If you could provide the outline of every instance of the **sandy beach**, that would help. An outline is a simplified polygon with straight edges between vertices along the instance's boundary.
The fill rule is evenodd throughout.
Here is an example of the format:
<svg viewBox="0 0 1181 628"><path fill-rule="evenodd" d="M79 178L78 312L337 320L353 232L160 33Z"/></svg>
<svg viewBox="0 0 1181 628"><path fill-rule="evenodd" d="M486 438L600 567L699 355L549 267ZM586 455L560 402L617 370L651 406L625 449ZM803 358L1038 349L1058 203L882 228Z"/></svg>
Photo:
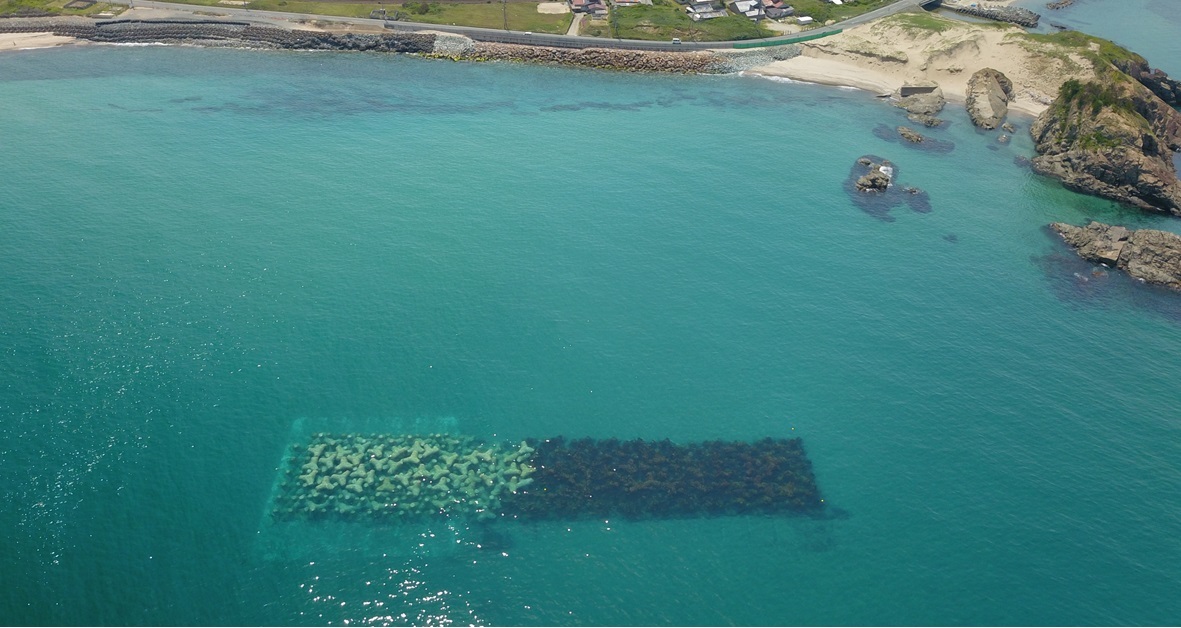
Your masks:
<svg viewBox="0 0 1181 628"><path fill-rule="evenodd" d="M1093 73L1089 62L1077 57L1037 54L1038 44L1022 37L1023 28L985 27L949 19L944 30L908 28L902 20L888 19L853 28L833 36L801 44L802 56L755 68L749 73L831 85L854 87L886 95L905 84L921 81L933 81L940 85L947 99L954 102L964 102L968 81L974 72L987 67L999 70L1014 82L1014 95L1009 108L1034 116L1044 111L1056 95L1059 87L1066 79L1087 77Z"/></svg>
<svg viewBox="0 0 1181 628"><path fill-rule="evenodd" d="M56 36L50 33L0 33L0 52L45 48L82 43L81 41L71 37Z"/></svg>

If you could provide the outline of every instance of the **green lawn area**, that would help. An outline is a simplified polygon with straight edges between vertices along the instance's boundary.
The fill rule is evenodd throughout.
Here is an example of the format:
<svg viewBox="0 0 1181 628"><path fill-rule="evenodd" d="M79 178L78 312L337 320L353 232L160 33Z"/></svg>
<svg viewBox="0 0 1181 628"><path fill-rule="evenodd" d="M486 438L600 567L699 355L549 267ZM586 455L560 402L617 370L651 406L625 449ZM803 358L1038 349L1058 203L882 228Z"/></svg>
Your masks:
<svg viewBox="0 0 1181 628"><path fill-rule="evenodd" d="M98 2L86 9L67 9L63 7L71 0L0 0L0 15L42 15L47 13L55 15L93 15L107 11L118 14L123 11L125 7L104 2Z"/></svg>
<svg viewBox="0 0 1181 628"><path fill-rule="evenodd" d="M599 22L584 25L582 35L600 37L662 41L668 41L675 37L685 41L722 41L748 39L775 36L773 32L759 26L747 18L735 15L697 22L691 20L683 7L672 0L654 0L654 4L612 9L612 15L605 23Z"/></svg>
<svg viewBox="0 0 1181 628"><path fill-rule="evenodd" d="M496 3L470 4L429 3L427 12L421 14L422 4L411 2L401 5L387 6L387 10L397 7L400 12L400 20L438 24L451 24L498 29L504 29L507 12L507 24L509 30L564 34L572 21L572 14L545 14L537 13L537 3Z"/></svg>
<svg viewBox="0 0 1181 628"><path fill-rule="evenodd" d="M492 3L451 3L387 2L379 4L376 0L368 2L317 2L302 0L253 0L245 7L233 7L261 10L348 17L368 17L375 8L383 7L392 18L397 12L398 20L434 24L448 24L499 29L504 29L506 15L509 30L545 33L565 33L572 19L572 14L541 14L537 12L537 4L528 2ZM177 2L214 7L226 7L215 0L171 0Z"/></svg>
<svg viewBox="0 0 1181 628"><path fill-rule="evenodd" d="M826 0L789 0L788 4L795 8L797 16L811 16L819 24L823 24L829 20L839 21L865 13L869 11L893 4L897 0L844 0L843 4L839 6L832 4Z"/></svg>

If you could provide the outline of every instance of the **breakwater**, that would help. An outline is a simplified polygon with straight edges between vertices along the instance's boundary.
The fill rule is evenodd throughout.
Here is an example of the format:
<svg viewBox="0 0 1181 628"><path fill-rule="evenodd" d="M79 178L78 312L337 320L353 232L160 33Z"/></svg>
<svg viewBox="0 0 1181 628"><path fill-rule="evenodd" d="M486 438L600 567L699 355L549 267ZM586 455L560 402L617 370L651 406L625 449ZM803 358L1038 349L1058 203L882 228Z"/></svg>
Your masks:
<svg viewBox="0 0 1181 628"><path fill-rule="evenodd" d="M1070 6L1074 4L1075 0L1057 0L1052 2L1047 3L1046 6L1048 9L1055 10L1062 9Z"/></svg>
<svg viewBox="0 0 1181 628"><path fill-rule="evenodd" d="M533 484L504 498L505 513L531 519L575 519L620 516L630 519L641 519L739 514L818 513L823 506L812 469L800 439L763 439L754 443L717 441L680 445L668 441L577 439L555 438L533 443L535 450L530 463L537 468Z"/></svg>
<svg viewBox="0 0 1181 628"><path fill-rule="evenodd" d="M1040 15L1032 11L1020 7L1006 6L990 6L979 4L972 5L956 4L943 4L944 7L961 14L988 19L1016 24L1029 28L1036 28L1040 19Z"/></svg>
<svg viewBox="0 0 1181 628"><path fill-rule="evenodd" d="M261 26L245 22L210 20L124 20L96 21L86 18L57 17L53 18L16 18L0 20L0 32L51 32L56 35L103 43L185 43L216 46L223 45L285 49L371 51L417 53L433 52L435 35L427 33L403 32L375 34L335 33Z"/></svg>
<svg viewBox="0 0 1181 628"><path fill-rule="evenodd" d="M44 32L100 43L166 43L275 49L363 51L409 53L467 61L506 61L576 66L621 71L675 73L730 73L797 55L799 47L787 45L776 48L746 51L693 51L675 52L618 48L569 48L477 41L459 35L398 30L384 33L336 33L262 26L247 22L216 20L116 20L100 21L79 17L0 18L0 32Z"/></svg>
<svg viewBox="0 0 1181 628"><path fill-rule="evenodd" d="M456 55L456 59L475 60L492 60L567 65L605 69L645 72L690 73L716 73L725 71L724 59L713 53L703 51L682 53L617 49L585 48L575 49L483 42L475 42L469 52Z"/></svg>
<svg viewBox="0 0 1181 628"><path fill-rule="evenodd" d="M276 521L329 519L363 521L407 521L442 515L466 517L481 520L503 517L517 519L573 519L614 516L636 519L737 514L814 513L823 508L811 466L800 439L765 439L752 443L716 441L679 446L668 441L567 439L529 440L515 444L491 443L469 437L441 434L419 435L375 435L316 433L307 443L296 443L284 461L271 512Z"/></svg>

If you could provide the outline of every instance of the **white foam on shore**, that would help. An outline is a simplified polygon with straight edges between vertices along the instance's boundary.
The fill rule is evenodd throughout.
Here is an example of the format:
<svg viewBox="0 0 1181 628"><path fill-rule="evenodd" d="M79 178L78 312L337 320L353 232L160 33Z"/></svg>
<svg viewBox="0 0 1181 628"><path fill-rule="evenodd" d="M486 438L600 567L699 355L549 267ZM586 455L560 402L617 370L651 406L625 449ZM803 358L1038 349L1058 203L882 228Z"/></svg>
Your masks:
<svg viewBox="0 0 1181 628"><path fill-rule="evenodd" d="M821 85L833 88L851 91L864 91L856 87L844 85L831 85L815 82L789 78L787 77L763 74L758 72L748 72L744 71L737 73L741 76L745 76L754 77L780 83L807 85Z"/></svg>

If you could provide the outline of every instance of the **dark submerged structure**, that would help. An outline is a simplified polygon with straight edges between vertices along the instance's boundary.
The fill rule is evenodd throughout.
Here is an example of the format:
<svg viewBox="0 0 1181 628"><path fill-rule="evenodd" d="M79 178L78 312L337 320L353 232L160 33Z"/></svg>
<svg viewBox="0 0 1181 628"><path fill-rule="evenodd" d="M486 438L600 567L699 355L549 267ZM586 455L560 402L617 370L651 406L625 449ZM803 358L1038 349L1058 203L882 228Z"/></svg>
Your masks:
<svg viewBox="0 0 1181 628"><path fill-rule="evenodd" d="M714 441L682 445L666 440L530 439L518 444L502 444L444 434L394 435L318 432L305 443L293 444L282 466L269 516L275 522L320 520L394 523L454 516L483 523L495 520L570 520L615 517L642 519L792 513L822 516L824 509L810 461L806 456L801 439L763 439L756 442Z"/></svg>
<svg viewBox="0 0 1181 628"><path fill-rule="evenodd" d="M784 513L818 513L824 507L801 439L764 439L754 443L714 441L679 446L670 441L567 439L559 438L529 443L534 449L535 483L501 500L505 515L531 519L575 519L617 516L633 519Z"/></svg>

